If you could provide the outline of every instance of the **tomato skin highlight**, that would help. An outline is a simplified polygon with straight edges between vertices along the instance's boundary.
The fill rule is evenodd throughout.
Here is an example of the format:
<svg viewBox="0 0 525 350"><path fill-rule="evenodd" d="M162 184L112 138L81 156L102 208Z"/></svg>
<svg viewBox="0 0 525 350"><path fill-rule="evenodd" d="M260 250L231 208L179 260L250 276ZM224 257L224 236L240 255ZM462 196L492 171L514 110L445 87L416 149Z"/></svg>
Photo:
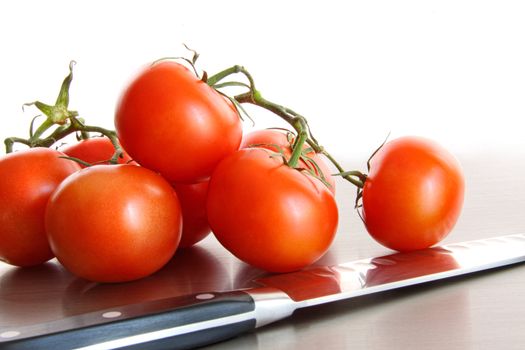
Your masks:
<svg viewBox="0 0 525 350"><path fill-rule="evenodd" d="M146 68L135 78L124 92L117 106L115 117L115 125L118 136L124 148L133 159L141 165L158 172L172 183L195 183L207 180L220 160L238 149L242 138L242 128L239 116L233 105L224 97L198 78L183 65L168 60Z"/></svg>
<svg viewBox="0 0 525 350"><path fill-rule="evenodd" d="M272 156L272 152L261 148L250 148L240 150L223 160L214 171L209 184L207 204L208 218L212 231L223 246L241 260L253 266L272 272L288 272L300 269L318 260L328 249L335 235L338 221L338 209L333 195L321 181L305 173L284 165L281 158Z"/></svg>
<svg viewBox="0 0 525 350"><path fill-rule="evenodd" d="M108 137L94 137L88 139L82 140L76 143L61 148L60 151L64 153L68 156L76 158L91 164L96 164L111 159L115 151L114 147ZM118 164L126 164L133 161L125 151L118 160ZM107 161L103 164L109 164ZM80 164L83 169L84 165Z"/></svg>
<svg viewBox="0 0 525 350"><path fill-rule="evenodd" d="M57 258L67 269L79 277L98 282L119 282L135 280L149 275L158 270L170 260L178 246L182 227L182 217L178 199L171 185L159 175L145 168L133 165L96 165L82 170L70 177L60 185L50 198L46 212L46 229L51 247Z"/></svg>
<svg viewBox="0 0 525 350"><path fill-rule="evenodd" d="M187 248L197 243L206 237L211 231L207 218L206 207L206 202L209 182L205 181L200 183L192 184L177 184L173 185L178 196L181 206L183 218L183 227L181 240L179 246L182 248Z"/></svg>
<svg viewBox="0 0 525 350"><path fill-rule="evenodd" d="M55 150L44 148L34 148L8 154L0 159L0 172L1 176L0 187L0 259L15 266L30 266L40 264L54 257L49 245L45 231L44 222L45 209L48 199L57 186L66 178L80 169L79 165L73 161L61 158L64 154Z"/></svg>
<svg viewBox="0 0 525 350"><path fill-rule="evenodd" d="M262 130L257 130L244 135L241 144L241 148L255 147L259 147L268 149L278 153L282 151L287 160L291 158L292 150L286 132L274 129L264 129ZM309 152L307 155L314 160L329 186L330 191L335 195L335 180L331 173L330 169L322 158L322 156L313 152ZM299 162L301 168L306 169L311 169L302 159ZM309 148L308 144L304 144L303 149ZM318 171L314 169L314 173L319 176L320 175Z"/></svg>
<svg viewBox="0 0 525 350"><path fill-rule="evenodd" d="M399 251L409 251L430 247L445 238L457 222L462 208L465 187L463 174L459 162L450 153L433 141L416 137L402 137L386 143L371 159L371 168L363 189L363 216L367 230L373 238L386 247Z"/></svg>

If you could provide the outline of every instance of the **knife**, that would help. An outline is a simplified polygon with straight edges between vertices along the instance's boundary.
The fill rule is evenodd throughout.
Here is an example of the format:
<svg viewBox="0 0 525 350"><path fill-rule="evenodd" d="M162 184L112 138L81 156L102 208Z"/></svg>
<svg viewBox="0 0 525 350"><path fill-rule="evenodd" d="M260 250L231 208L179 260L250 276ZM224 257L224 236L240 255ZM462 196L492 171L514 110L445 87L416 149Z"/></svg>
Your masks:
<svg viewBox="0 0 525 350"><path fill-rule="evenodd" d="M525 234L510 235L452 244L404 253L399 253L330 266L314 267L292 273L274 275L256 280L258 287L234 291L201 293L134 304L78 315L47 323L14 328L0 329L0 349L98 349L188 349L224 340L287 317L297 309L456 276L517 263L525 261Z"/></svg>

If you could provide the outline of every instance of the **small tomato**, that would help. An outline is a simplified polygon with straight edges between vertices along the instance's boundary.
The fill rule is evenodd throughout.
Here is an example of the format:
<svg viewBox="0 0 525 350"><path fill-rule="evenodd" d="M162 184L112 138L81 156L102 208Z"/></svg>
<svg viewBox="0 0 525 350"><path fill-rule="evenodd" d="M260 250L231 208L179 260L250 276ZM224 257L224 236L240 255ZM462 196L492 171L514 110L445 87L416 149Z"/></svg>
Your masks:
<svg viewBox="0 0 525 350"><path fill-rule="evenodd" d="M0 158L0 259L10 264L18 266L28 266L40 264L50 259L54 256L49 246L45 231L44 217L47 201L51 194L63 180L80 169L78 163L59 157L65 157L63 153L47 148L34 148L15 152Z"/></svg>
<svg viewBox="0 0 525 350"><path fill-rule="evenodd" d="M362 194L363 216L366 227L371 236L384 246L399 251L407 251L425 248L433 245L442 240L453 228L460 214L464 196L464 177L458 161L446 150L433 141L416 137L402 137L386 143L372 158L370 164L370 171L364 185Z"/></svg>

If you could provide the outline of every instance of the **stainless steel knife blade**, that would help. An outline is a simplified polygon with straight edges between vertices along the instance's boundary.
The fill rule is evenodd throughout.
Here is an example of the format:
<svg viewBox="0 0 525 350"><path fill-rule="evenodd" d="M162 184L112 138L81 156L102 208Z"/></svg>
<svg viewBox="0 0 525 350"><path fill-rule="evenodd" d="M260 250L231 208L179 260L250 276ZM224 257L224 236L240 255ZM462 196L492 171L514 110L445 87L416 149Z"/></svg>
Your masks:
<svg viewBox="0 0 525 350"><path fill-rule="evenodd" d="M399 253L324 267L314 267L297 272L266 277L255 281L260 287L228 292L211 292L153 301L113 308L71 317L49 323L9 329L0 329L0 349L122 349L185 349L220 341L289 316L297 309L461 275L517 263L525 261L525 234L510 235L446 245L405 253Z"/></svg>

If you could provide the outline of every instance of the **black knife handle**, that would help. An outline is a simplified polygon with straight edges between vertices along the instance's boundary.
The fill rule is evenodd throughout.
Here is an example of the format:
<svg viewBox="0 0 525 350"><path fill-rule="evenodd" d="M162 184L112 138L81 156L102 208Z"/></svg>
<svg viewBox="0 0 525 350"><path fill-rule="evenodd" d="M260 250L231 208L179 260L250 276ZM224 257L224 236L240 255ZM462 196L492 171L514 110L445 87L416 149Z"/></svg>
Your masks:
<svg viewBox="0 0 525 350"><path fill-rule="evenodd" d="M223 293L202 293L118 307L71 317L49 323L18 328L0 329L0 349L18 350L31 349L98 349L187 349L224 340L256 328L254 299L247 293L236 291Z"/></svg>

